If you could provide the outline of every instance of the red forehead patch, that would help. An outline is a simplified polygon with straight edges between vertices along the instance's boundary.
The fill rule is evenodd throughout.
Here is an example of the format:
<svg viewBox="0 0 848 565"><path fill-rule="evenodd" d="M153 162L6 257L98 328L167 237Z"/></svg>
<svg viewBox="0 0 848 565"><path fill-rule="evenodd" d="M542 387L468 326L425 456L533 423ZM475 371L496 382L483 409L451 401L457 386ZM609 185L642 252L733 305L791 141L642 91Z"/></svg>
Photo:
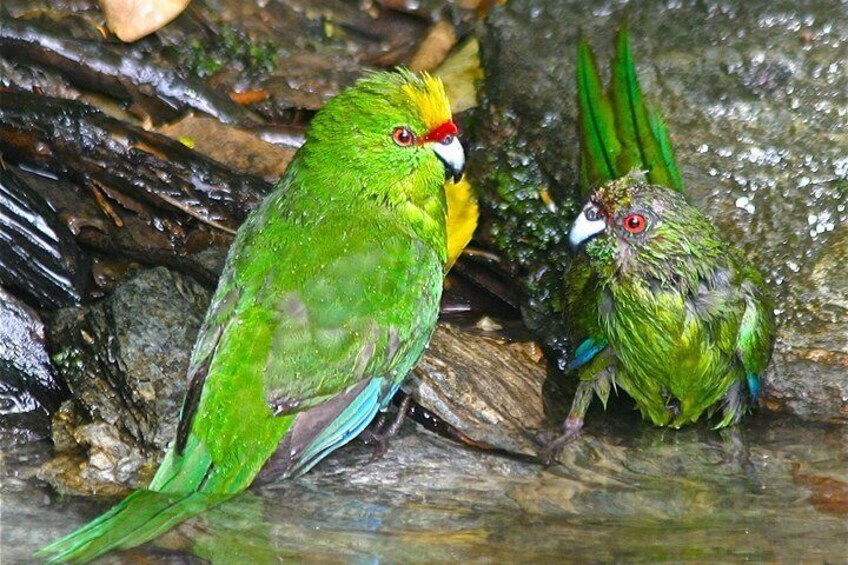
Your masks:
<svg viewBox="0 0 848 565"><path fill-rule="evenodd" d="M447 137L458 134L458 130L453 121L449 120L430 130L421 140L422 143L431 142L443 142Z"/></svg>

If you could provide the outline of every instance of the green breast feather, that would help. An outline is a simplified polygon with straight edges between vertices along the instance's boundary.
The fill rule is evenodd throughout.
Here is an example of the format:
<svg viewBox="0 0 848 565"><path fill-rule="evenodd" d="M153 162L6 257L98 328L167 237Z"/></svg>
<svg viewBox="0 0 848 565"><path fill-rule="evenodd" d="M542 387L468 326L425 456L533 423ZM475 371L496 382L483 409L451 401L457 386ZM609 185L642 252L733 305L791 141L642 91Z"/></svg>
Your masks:
<svg viewBox="0 0 848 565"><path fill-rule="evenodd" d="M605 405L611 390L620 389L632 397L641 414L656 425L677 427L721 411L716 428L736 423L756 401L773 346L775 327L773 308L761 275L739 252L723 241L710 221L686 201L667 129L658 112L646 105L637 79L626 26L618 31L609 89L604 91L593 54L584 38L579 42L577 76L582 181L587 201L571 228L568 238L575 252L564 277L563 311L577 349L567 365L581 380L561 436L546 444L541 454L548 459L580 432L592 396L598 396Z"/></svg>

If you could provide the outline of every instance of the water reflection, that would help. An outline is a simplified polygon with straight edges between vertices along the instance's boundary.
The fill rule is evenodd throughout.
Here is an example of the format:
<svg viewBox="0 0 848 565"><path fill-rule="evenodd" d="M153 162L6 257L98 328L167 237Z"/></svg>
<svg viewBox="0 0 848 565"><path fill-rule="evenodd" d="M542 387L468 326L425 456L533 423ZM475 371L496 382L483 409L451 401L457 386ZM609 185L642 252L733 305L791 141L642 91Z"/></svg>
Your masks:
<svg viewBox="0 0 848 565"><path fill-rule="evenodd" d="M296 561L331 563L458 562L534 562L550 560L598 561L726 560L843 562L848 548L848 428L815 426L760 415L749 420L736 437L697 427L678 431L656 429L627 416L615 415L600 422L578 443L568 447L564 464L549 468L468 450L408 425L383 459L369 465L370 449L357 443L328 459L306 477L253 490L197 518L144 548L120 556L135 563L152 558L171 563L205 560L221 563ZM48 455L49 446L37 443L6 454L3 475L3 563L25 562L35 547L89 520L113 501L52 497L32 476L36 465Z"/></svg>

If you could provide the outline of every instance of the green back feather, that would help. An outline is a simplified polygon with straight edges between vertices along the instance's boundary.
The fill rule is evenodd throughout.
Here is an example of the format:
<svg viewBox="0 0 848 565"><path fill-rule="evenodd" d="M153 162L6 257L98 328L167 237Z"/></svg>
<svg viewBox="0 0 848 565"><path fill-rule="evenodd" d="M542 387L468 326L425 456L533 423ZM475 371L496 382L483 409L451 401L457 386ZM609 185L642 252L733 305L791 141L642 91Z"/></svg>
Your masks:
<svg viewBox="0 0 848 565"><path fill-rule="evenodd" d="M582 36L578 44L577 79L581 151L581 185L585 195L593 187L622 177L634 170L645 171L649 182L683 191L684 187L677 167L671 142L666 125L658 111L646 105L636 74L627 25L622 23L616 38L616 51L611 66L611 81L607 91L602 90L597 65L587 41Z"/></svg>

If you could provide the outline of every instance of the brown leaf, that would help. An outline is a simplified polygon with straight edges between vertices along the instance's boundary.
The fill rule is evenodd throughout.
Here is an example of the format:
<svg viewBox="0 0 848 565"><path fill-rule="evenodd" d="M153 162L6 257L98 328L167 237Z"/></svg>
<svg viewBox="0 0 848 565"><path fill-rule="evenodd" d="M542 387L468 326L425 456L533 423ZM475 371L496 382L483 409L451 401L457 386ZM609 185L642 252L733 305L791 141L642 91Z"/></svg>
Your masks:
<svg viewBox="0 0 848 565"><path fill-rule="evenodd" d="M431 27L409 64L409 68L414 71L432 71L441 64L457 41L456 33L452 25L445 21L439 21Z"/></svg>
<svg viewBox="0 0 848 565"><path fill-rule="evenodd" d="M239 171L256 175L272 181L280 177L297 149L269 143L248 131L224 124L212 118L190 115L178 121L162 126L158 132L188 144L195 150L215 160L225 164Z"/></svg>
<svg viewBox="0 0 848 565"><path fill-rule="evenodd" d="M132 42L160 29L177 17L189 4L191 0L100 0L101 5L108 28L120 39L125 42Z"/></svg>
<svg viewBox="0 0 848 565"><path fill-rule="evenodd" d="M258 103L267 100L270 96L268 92L264 90L246 90L248 91L236 92L231 92L229 95L233 101L240 105L249 105Z"/></svg>
<svg viewBox="0 0 848 565"><path fill-rule="evenodd" d="M456 114L477 106L477 86L483 80L484 75L479 56L479 44L477 39L472 37L455 50L439 65L434 74L442 79L446 89L446 93L450 101L452 111Z"/></svg>

